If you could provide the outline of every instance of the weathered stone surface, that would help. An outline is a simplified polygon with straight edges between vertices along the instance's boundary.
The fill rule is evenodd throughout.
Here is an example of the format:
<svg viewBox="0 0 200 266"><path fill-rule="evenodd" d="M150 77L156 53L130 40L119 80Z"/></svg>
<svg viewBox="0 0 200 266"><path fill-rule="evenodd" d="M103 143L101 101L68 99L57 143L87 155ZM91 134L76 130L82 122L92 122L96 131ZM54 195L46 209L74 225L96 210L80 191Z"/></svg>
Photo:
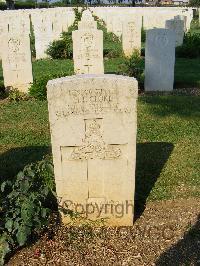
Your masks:
<svg viewBox="0 0 200 266"><path fill-rule="evenodd" d="M173 30L165 29L153 29L147 31L146 43L145 54L145 91L169 91L173 90L174 76L175 52L175 34Z"/></svg>
<svg viewBox="0 0 200 266"><path fill-rule="evenodd" d="M181 46L183 44L184 32L184 20L178 19L171 19L173 20L168 20L167 19L165 28L168 29L170 29L174 31L175 35L176 48L177 46Z"/></svg>
<svg viewBox="0 0 200 266"><path fill-rule="evenodd" d="M116 16L112 17L112 29L111 31L119 38L121 38L123 29L123 22L121 16L120 14L120 16Z"/></svg>
<svg viewBox="0 0 200 266"><path fill-rule="evenodd" d="M78 29L80 30L84 30L88 29L93 30L97 29L97 23L98 22L94 21L94 19L91 12L89 10L85 10L82 15L81 21L79 22L78 23Z"/></svg>
<svg viewBox="0 0 200 266"><path fill-rule="evenodd" d="M5 16L3 11L0 11L0 43L2 43L3 37L5 30ZM0 61L2 58L1 54L2 52L2 47L0 47Z"/></svg>
<svg viewBox="0 0 200 266"><path fill-rule="evenodd" d="M104 72L103 57L103 32L100 30L93 30L87 29L85 30L79 30L75 31L72 33L73 45L73 54L74 66L74 70L76 74L103 74Z"/></svg>
<svg viewBox="0 0 200 266"><path fill-rule="evenodd" d="M144 7L146 8L140 7L135 8L115 7L91 7L90 10L96 15L100 18L103 19L106 24L108 32L115 32L120 35L121 27L119 23L119 21L124 19L123 17L127 15L131 15L132 17L137 16L142 16L143 18L143 25L144 29L163 28L165 27L165 22L170 19L174 19L174 16L178 16L178 15L182 16L187 16L186 29L188 30L190 27L191 21L193 17L193 12L192 8L170 7L169 8L165 7ZM113 24L113 21L117 21L117 22ZM115 25L117 25L116 27L115 29Z"/></svg>
<svg viewBox="0 0 200 266"><path fill-rule="evenodd" d="M184 32L187 32L187 16L182 15L181 15L174 16L174 19L177 20L183 20L184 22Z"/></svg>
<svg viewBox="0 0 200 266"><path fill-rule="evenodd" d="M132 225L133 221L134 197L135 171L136 149L136 104L138 89L137 81L133 78L114 75L78 75L49 81L47 86L48 104L53 156L57 194L61 201L63 207L66 203L72 211L82 212L82 216L88 218L96 220L104 218L109 220L105 222L110 225ZM67 216L62 218L65 223L70 221L69 217Z"/></svg>
<svg viewBox="0 0 200 266"><path fill-rule="evenodd" d="M30 25L29 16L24 14L20 16L19 15L14 17L12 13L5 17L4 25L5 23L4 34L1 45L2 51L2 62L4 82L4 87L11 89L17 89L23 92L27 92L33 81L32 70L31 54L30 45L30 36L29 38L30 30Z"/></svg>
<svg viewBox="0 0 200 266"><path fill-rule="evenodd" d="M140 53L141 47L141 34L142 22L142 18L140 17L136 17L127 17L127 19L123 21L123 26L122 41L123 49L125 56L131 56L134 50L138 50Z"/></svg>
<svg viewBox="0 0 200 266"><path fill-rule="evenodd" d="M43 11L38 11L31 14L31 18L34 30L35 40L36 59L43 59L48 57L48 54L47 56L46 51L47 49L49 44L54 40L54 36L52 26L52 18L49 11L45 10L41 10Z"/></svg>
<svg viewBox="0 0 200 266"><path fill-rule="evenodd" d="M59 40L61 38L61 34L63 30L63 12L62 14L61 10L57 9L52 9L50 14L52 21L52 28L53 40ZM66 17L66 20L67 20L67 16L65 13ZM66 25L67 25L67 21L66 21Z"/></svg>
<svg viewBox="0 0 200 266"><path fill-rule="evenodd" d="M97 23L94 19L90 11L87 10L82 13L82 18L78 25L78 30L72 33L73 45L74 70L76 74L104 74L103 55L103 33L101 30L97 30Z"/></svg>

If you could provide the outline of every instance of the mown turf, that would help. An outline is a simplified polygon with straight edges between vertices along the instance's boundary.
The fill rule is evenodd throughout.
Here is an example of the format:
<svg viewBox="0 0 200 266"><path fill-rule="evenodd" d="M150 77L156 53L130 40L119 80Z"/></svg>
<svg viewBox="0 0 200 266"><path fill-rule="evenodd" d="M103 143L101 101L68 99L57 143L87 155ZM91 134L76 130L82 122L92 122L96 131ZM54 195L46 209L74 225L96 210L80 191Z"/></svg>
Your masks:
<svg viewBox="0 0 200 266"><path fill-rule="evenodd" d="M144 194L148 194L148 190L155 184L150 194L149 199L153 200L158 199L164 199L180 197L200 196L200 180L199 176L200 170L200 113L200 97L176 96L146 96L139 98L138 111L138 143L143 143L141 148L138 152L138 173L137 171L139 197L142 200Z"/></svg>
<svg viewBox="0 0 200 266"><path fill-rule="evenodd" d="M175 69L175 87L179 87L177 88L184 87L196 87L200 88L200 58L192 59L181 58L177 58L176 60Z"/></svg>
<svg viewBox="0 0 200 266"><path fill-rule="evenodd" d="M3 104L0 102L0 150L1 154L0 159L0 178L15 176L14 175L27 164L42 158L42 156L48 152L48 146L50 142L48 119L47 103L40 101L24 101L26 102L14 103L9 103Z"/></svg>
<svg viewBox="0 0 200 266"><path fill-rule="evenodd" d="M146 200L157 200L183 197L200 196L200 177L199 179L200 168L200 97L178 96L140 96L138 104L138 132L136 184L136 196L138 208L142 209ZM33 161L41 159L43 155L49 153L50 139L48 120L47 101L26 101L28 102L10 103L0 103L0 150L1 154L0 159L0 175L2 178L14 176L24 165Z"/></svg>
<svg viewBox="0 0 200 266"><path fill-rule="evenodd" d="M68 59L66 60L55 60L48 59L44 60L40 60L33 62L33 75L35 79L39 79L46 76L59 74L68 75L72 75L74 71L73 68L73 61Z"/></svg>
<svg viewBox="0 0 200 266"><path fill-rule="evenodd" d="M180 87L196 87L200 88L200 62L199 58L195 59L191 59L177 58L175 68L175 87L179 88ZM43 77L57 75L73 75L73 60L40 60L33 62L33 73L34 79L39 79ZM115 58L111 59L105 59L104 61L105 73L118 73L120 69L120 65L122 65L125 59L122 58ZM0 63L0 87L3 83L3 78L2 69Z"/></svg>

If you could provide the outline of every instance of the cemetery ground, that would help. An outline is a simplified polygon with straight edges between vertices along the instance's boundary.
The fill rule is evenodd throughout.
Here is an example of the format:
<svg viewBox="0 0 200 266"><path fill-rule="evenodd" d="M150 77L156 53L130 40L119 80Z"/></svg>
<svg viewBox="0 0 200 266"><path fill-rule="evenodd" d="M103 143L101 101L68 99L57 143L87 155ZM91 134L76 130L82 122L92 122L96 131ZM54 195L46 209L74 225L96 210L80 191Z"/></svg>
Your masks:
<svg viewBox="0 0 200 266"><path fill-rule="evenodd" d="M199 59L176 58L175 75L175 90L170 93L144 93L141 87L138 103L137 159L136 168L135 222L133 227L119 228L97 228L86 221L82 227L65 227L58 223L58 214L54 205L51 200L48 207L52 209L50 224L32 235L26 245L13 251L7 259L7 265L200 265L200 180L199 176L200 170L200 118L200 64ZM28 164L37 162L46 156L51 156L50 137L47 105L47 101L30 98L18 101L19 96L15 91L8 98L0 100L0 169L1 185L4 180L16 180L16 174ZM59 76L73 75L73 65L72 60L40 60L33 62L34 79L38 81L37 86L44 88L47 80ZM122 65L126 63L125 58L119 58L105 59L105 73L114 73L119 74ZM43 176L45 186L52 182L52 176ZM3 83L2 71L0 68L0 87ZM23 191L25 198L30 196Z"/></svg>

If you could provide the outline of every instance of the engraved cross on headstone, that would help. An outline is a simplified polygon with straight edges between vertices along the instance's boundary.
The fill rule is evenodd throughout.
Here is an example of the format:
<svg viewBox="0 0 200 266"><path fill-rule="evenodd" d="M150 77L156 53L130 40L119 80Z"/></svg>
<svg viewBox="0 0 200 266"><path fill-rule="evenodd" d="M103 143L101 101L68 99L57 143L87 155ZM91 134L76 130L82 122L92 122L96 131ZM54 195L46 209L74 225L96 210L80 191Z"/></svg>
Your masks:
<svg viewBox="0 0 200 266"><path fill-rule="evenodd" d="M93 65L88 63L89 64L85 64L84 67L87 67L87 72L89 75L90 71L90 67L94 66Z"/></svg>
<svg viewBox="0 0 200 266"><path fill-rule="evenodd" d="M86 61L87 61L85 65L84 63L84 67L87 67L87 73L90 73L90 67L91 67L94 65L90 63L91 59L89 58L91 57L89 49L87 47L86 52Z"/></svg>
<svg viewBox="0 0 200 266"><path fill-rule="evenodd" d="M103 160L113 160L120 159L122 155L122 152L120 148L121 144L106 144L103 138L102 131L101 127L103 119L88 119L84 120L85 124L85 135L81 146L68 147L72 150L68 155L67 159L70 165L70 160L73 165L75 161L84 163L85 167L84 173L86 173L87 187L88 187L87 198L89 199L94 198L99 198L104 199L105 196L104 191L105 182L104 177L108 178L111 176L104 176L105 171L104 166ZM102 173L101 178L99 176L100 172Z"/></svg>

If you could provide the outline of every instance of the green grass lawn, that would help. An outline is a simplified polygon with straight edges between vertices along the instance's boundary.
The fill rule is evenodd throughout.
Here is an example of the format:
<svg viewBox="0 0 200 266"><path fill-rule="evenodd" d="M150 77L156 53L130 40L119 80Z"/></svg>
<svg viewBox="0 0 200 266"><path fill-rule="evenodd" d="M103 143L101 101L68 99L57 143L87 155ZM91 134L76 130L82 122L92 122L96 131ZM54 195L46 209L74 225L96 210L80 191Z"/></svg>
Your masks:
<svg viewBox="0 0 200 266"><path fill-rule="evenodd" d="M182 96L140 96L138 103L137 169L136 174L136 197L142 205L148 197L148 200L158 200L185 197L195 197L200 196L200 180L199 176L200 170L200 97ZM0 173L1 178L11 178L21 169L27 164L41 159L43 155L50 153L50 137L48 121L47 101L29 101L14 103L5 102L0 104L0 166L1 164Z"/></svg>
<svg viewBox="0 0 200 266"><path fill-rule="evenodd" d="M60 74L67 75L72 75L74 70L73 69L73 61L71 60L53 60L49 59L47 60L40 60L33 62L33 73L34 79L39 79L44 76Z"/></svg>
<svg viewBox="0 0 200 266"><path fill-rule="evenodd" d="M191 59L177 58L175 68L175 87L200 87L200 62L199 58L195 59ZM33 62L33 73L34 79L39 79L44 76L45 77L51 75L61 74L65 76L66 75L73 75L73 60L40 60ZM105 60L104 59L105 73L118 73L120 65L124 62L124 58L114 58ZM3 75L1 65L0 66L0 87L3 83Z"/></svg>
<svg viewBox="0 0 200 266"><path fill-rule="evenodd" d="M200 58L192 59L181 58L177 58L176 60L175 69L175 87L179 87L177 88L184 87L196 87L200 88Z"/></svg>

